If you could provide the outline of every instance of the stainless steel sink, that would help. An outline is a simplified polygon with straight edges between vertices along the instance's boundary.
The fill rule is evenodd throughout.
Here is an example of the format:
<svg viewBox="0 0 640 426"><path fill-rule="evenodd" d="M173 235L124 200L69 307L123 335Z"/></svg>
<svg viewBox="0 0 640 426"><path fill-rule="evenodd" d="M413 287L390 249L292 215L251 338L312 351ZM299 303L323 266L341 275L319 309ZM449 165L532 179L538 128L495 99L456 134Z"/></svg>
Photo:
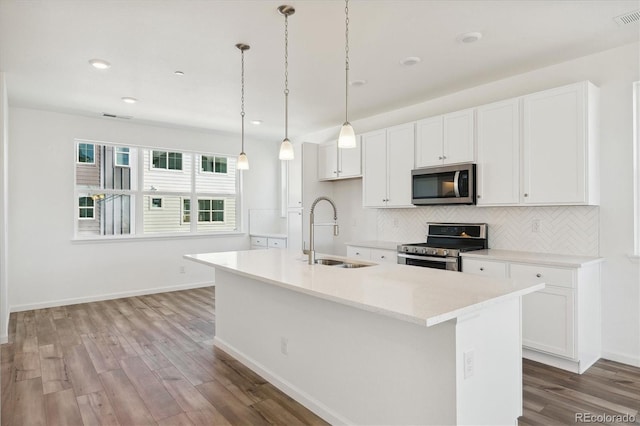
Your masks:
<svg viewBox="0 0 640 426"><path fill-rule="evenodd" d="M330 266L341 266L345 264L343 261L331 259L325 259L321 258L315 260L315 263L318 264Z"/></svg>
<svg viewBox="0 0 640 426"><path fill-rule="evenodd" d="M318 264L343 268L359 268L361 267L372 266L368 264L364 264L345 262L340 260L320 258L315 260L315 263Z"/></svg>
<svg viewBox="0 0 640 426"><path fill-rule="evenodd" d="M372 266L368 264L367 264L345 263L341 264L343 265L336 265L337 267L348 268L356 268Z"/></svg>

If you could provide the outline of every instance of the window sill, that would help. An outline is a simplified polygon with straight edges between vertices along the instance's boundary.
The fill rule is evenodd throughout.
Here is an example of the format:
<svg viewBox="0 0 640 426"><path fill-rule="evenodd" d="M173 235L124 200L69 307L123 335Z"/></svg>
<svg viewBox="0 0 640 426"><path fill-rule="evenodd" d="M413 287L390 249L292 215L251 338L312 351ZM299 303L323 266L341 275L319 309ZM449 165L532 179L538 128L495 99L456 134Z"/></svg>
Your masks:
<svg viewBox="0 0 640 426"><path fill-rule="evenodd" d="M193 234L189 233L181 234L169 234L147 235L138 236L138 235L89 238L74 238L70 241L74 244L112 243L121 243L138 241L169 240L200 238L240 237L246 237L248 234L244 232L228 232L226 233L201 233Z"/></svg>

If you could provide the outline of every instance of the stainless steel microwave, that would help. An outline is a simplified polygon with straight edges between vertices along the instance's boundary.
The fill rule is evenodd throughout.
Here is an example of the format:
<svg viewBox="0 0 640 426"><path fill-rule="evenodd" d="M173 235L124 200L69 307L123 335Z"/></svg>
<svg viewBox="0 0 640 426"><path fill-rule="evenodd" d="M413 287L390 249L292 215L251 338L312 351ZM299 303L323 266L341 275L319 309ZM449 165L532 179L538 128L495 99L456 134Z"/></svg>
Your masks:
<svg viewBox="0 0 640 426"><path fill-rule="evenodd" d="M475 204L476 196L476 165L472 163L463 163L454 165L429 167L421 168L412 170L412 204L417 205L471 204Z"/></svg>

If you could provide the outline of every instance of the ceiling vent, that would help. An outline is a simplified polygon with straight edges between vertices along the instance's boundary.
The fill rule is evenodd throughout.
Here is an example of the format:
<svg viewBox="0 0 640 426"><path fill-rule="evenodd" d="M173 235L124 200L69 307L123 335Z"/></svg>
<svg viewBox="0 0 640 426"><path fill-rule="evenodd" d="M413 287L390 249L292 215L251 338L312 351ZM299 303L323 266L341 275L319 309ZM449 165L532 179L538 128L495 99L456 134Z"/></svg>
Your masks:
<svg viewBox="0 0 640 426"><path fill-rule="evenodd" d="M117 115L109 113L102 113L103 118L104 117L111 118L123 119L128 120L134 118L131 116L127 116Z"/></svg>
<svg viewBox="0 0 640 426"><path fill-rule="evenodd" d="M614 18L614 19L619 26L635 23L640 21L640 10L636 10L636 11L629 12Z"/></svg>

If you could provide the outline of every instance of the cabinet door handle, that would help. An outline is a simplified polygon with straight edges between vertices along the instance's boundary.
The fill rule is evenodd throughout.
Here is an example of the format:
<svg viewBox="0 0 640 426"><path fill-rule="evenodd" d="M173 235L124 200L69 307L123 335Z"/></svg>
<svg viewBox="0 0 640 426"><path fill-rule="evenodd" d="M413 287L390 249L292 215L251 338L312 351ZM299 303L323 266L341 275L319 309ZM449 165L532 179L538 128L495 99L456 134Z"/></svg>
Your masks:
<svg viewBox="0 0 640 426"><path fill-rule="evenodd" d="M301 204L303 202L299 201L298 200L298 204Z"/></svg>
<svg viewBox="0 0 640 426"><path fill-rule="evenodd" d="M442 158L442 159L446 159L447 157L445 154Z"/></svg>
<svg viewBox="0 0 640 426"><path fill-rule="evenodd" d="M481 195L477 195L477 198L480 199L481 197Z"/></svg>
<svg viewBox="0 0 640 426"><path fill-rule="evenodd" d="M441 160L444 158L441 156L437 157Z"/></svg>
<svg viewBox="0 0 640 426"><path fill-rule="evenodd" d="M542 276L542 274L538 273L536 275L537 278L541 278Z"/></svg>
<svg viewBox="0 0 640 426"><path fill-rule="evenodd" d="M480 271L484 271L484 267L480 267Z"/></svg>
<svg viewBox="0 0 640 426"><path fill-rule="evenodd" d="M338 173L342 173L342 170L338 170Z"/></svg>
<svg viewBox="0 0 640 426"><path fill-rule="evenodd" d="M337 174L337 171L333 171L333 174Z"/></svg>
<svg viewBox="0 0 640 426"><path fill-rule="evenodd" d="M526 193L525 192L524 197L528 197L528 193Z"/></svg>
<svg viewBox="0 0 640 426"><path fill-rule="evenodd" d="M384 259L386 257L383 255L382 254L381 259Z"/></svg>
<svg viewBox="0 0 640 426"><path fill-rule="evenodd" d="M360 252L358 252L354 253L358 256L360 255Z"/></svg>

